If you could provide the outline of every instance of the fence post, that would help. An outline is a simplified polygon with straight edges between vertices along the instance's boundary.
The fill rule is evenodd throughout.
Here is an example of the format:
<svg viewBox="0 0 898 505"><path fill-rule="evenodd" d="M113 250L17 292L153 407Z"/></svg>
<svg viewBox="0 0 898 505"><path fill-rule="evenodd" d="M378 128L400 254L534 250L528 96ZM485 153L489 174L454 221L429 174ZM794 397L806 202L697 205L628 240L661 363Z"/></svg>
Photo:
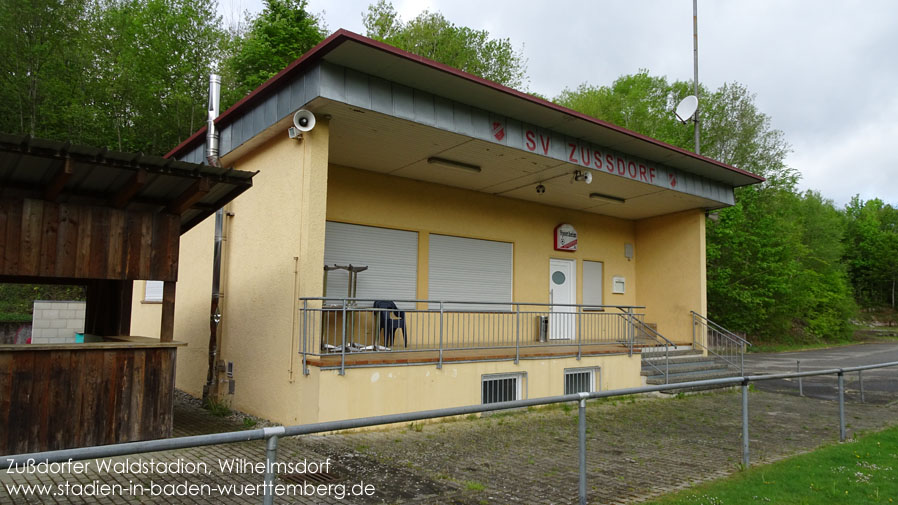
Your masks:
<svg viewBox="0 0 898 505"><path fill-rule="evenodd" d="M438 369L442 369L443 355L443 345L444 323L444 312L443 301L439 301L440 311L440 318L439 341L439 359L437 367Z"/></svg>
<svg viewBox="0 0 898 505"><path fill-rule="evenodd" d="M303 312L302 323L303 327L301 332L303 355L303 374L306 375L310 374L307 364L307 349L308 327L307 319L308 311L308 300L303 300Z"/></svg>
<svg viewBox="0 0 898 505"><path fill-rule="evenodd" d="M840 438L840 442L844 442L846 438L845 410L844 409L844 373L840 370L838 373L839 404Z"/></svg>
<svg viewBox="0 0 898 505"><path fill-rule="evenodd" d="M693 322L692 329L692 346L694 350L696 347L696 327L698 323L697 316L696 318L696 314L693 310L692 315Z"/></svg>
<svg viewBox="0 0 898 505"><path fill-rule="evenodd" d="M273 491L275 476L273 469L277 460L277 453L278 435L285 434L285 428L282 426L276 427L263 428L265 435L270 435L267 440L266 469L264 477L264 484L263 505L273 505Z"/></svg>
<svg viewBox="0 0 898 505"><path fill-rule="evenodd" d="M586 399L589 393L581 392L580 396L578 414L579 453L579 505L586 505L587 501L586 470Z"/></svg>
<svg viewBox="0 0 898 505"><path fill-rule="evenodd" d="M742 388L742 436L743 440L742 443L743 454L742 459L743 469L748 469L750 463L749 450L749 429L748 406L748 389L749 385L748 381L743 381Z"/></svg>
<svg viewBox="0 0 898 505"><path fill-rule="evenodd" d="M343 299L342 304L342 334L341 357L341 363L339 375L345 375L345 366L346 344L346 312L347 308L346 299Z"/></svg>
<svg viewBox="0 0 898 505"><path fill-rule="evenodd" d="M577 315L576 319L577 329L578 351L577 356L577 360L580 361L582 356L582 322L581 313L582 315L581 307L577 307Z"/></svg>
<svg viewBox="0 0 898 505"><path fill-rule="evenodd" d="M799 393L800 396L803 396L803 386L802 377L798 377ZM801 373L800 364L800 360L797 360L796 364L797 366L797 373Z"/></svg>
<svg viewBox="0 0 898 505"><path fill-rule="evenodd" d="M516 365L519 364L520 354L520 305L515 303L515 321L516 333L515 354L515 358L514 362Z"/></svg>
<svg viewBox="0 0 898 505"><path fill-rule="evenodd" d="M864 386L862 372L864 371L860 370L858 372L860 391L861 402L865 404Z"/></svg>

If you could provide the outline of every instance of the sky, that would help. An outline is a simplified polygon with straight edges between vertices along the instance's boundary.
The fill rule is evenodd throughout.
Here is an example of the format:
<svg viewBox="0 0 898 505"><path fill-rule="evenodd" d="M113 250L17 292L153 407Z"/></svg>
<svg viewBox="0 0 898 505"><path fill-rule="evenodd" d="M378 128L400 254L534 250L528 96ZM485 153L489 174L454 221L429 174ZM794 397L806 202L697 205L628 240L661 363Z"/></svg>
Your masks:
<svg viewBox="0 0 898 505"><path fill-rule="evenodd" d="M773 128L783 131L791 149L786 163L801 173L800 190L813 189L842 207L855 195L898 205L898 4L890 0L842 1L778 0L698 0L699 82L713 90L728 82L739 82L756 95L758 109L770 117ZM493 38L507 38L526 55L529 81L525 90L551 98L583 83L608 86L618 77L645 69L670 81L693 79L693 12L690 0L555 0L551 2L529 0L503 1L463 0L392 0L403 21L414 18L425 9L442 13L454 24L487 30ZM371 2L364 0L308 0L309 10L324 20L330 33L342 28L365 35L361 16ZM240 19L242 12L259 13L262 0L218 0L225 21Z"/></svg>

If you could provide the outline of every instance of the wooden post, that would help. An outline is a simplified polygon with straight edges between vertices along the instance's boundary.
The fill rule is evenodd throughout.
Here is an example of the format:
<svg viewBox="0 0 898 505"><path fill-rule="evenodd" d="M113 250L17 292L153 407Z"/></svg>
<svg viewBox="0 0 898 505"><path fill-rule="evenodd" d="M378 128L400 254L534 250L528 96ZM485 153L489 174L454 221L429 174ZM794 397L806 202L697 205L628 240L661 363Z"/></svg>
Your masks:
<svg viewBox="0 0 898 505"><path fill-rule="evenodd" d="M165 281L163 284L163 292L162 311L160 337L161 342L171 342L173 338L174 315L175 309L176 285L175 281Z"/></svg>

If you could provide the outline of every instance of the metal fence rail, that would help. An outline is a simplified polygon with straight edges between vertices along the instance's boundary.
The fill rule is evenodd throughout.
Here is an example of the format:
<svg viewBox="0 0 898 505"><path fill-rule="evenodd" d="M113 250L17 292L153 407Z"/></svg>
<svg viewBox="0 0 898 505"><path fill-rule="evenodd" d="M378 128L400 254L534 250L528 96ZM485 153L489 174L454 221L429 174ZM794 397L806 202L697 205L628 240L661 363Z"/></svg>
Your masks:
<svg viewBox="0 0 898 505"><path fill-rule="evenodd" d="M442 368L446 352L475 351L469 355L472 360L478 359L476 351L503 349L516 364L521 358L523 350L538 348L564 348L579 359L582 355L584 346L616 346L632 354L642 306L595 306L564 304L414 300L393 300L399 309L375 308L373 299L309 297L300 299L300 348L303 359L303 372L308 375L307 359L340 355L340 364L322 368L339 368L341 375L354 364L346 360L346 355L360 352L429 354L435 356L437 368Z"/></svg>
<svg viewBox="0 0 898 505"><path fill-rule="evenodd" d="M742 385L742 463L746 469L749 465L748 387L751 382L825 375L838 376L840 441L846 441L844 397L844 373L898 366L898 361L871 365L803 372L723 378L689 382L547 397L481 405L474 405L302 425L272 427L252 430L99 446L0 457L0 470L22 465L83 460L257 440L266 440L267 469L276 468L278 438L286 436L295 436L439 418L569 402L578 402L579 470L579 504L586 504L586 400L708 386ZM263 504L273 504L273 487L276 476L271 470L265 473Z"/></svg>

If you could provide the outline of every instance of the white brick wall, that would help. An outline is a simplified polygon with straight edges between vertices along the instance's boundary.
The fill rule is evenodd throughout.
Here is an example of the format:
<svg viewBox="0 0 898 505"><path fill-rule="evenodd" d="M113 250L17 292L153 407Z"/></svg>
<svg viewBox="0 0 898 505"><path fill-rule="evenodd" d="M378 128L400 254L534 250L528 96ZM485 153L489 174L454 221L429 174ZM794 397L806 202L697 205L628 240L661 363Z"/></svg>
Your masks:
<svg viewBox="0 0 898 505"><path fill-rule="evenodd" d="M75 343L75 332L84 332L85 302L81 301L35 301L33 311L32 344L61 343Z"/></svg>

